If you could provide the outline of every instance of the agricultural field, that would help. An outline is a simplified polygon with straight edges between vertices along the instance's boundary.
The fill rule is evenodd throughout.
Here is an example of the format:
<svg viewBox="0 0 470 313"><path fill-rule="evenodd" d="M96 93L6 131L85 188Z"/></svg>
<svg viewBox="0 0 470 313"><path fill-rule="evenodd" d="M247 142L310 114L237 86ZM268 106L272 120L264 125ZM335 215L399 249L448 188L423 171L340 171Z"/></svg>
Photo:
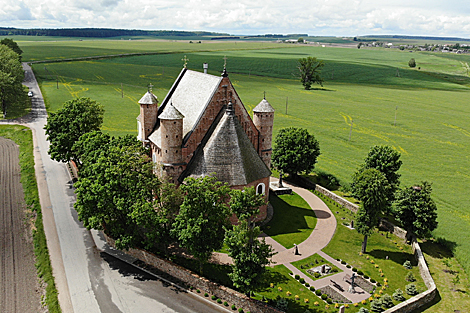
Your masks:
<svg viewBox="0 0 470 313"><path fill-rule="evenodd" d="M220 75L226 54L228 73L247 109L251 111L266 93L266 98L276 110L274 132L287 126L305 127L319 139L322 154L318 160L317 169L337 176L344 185L350 182L352 174L363 160L371 146L384 144L392 146L402 153L402 186L409 186L425 180L433 183L433 194L439 210L439 226L433 236L443 238L468 274L470 270L470 242L466 240L470 223L469 197L466 188L470 183L469 136L470 94L468 68L470 56L401 51L386 49L355 49L327 48L285 44L247 43L196 44L168 42L91 41L75 42L65 41L51 43L20 42L26 60L34 60L148 51L161 54L87 61L40 64L33 65L46 99L49 111L56 111L66 100L81 96L90 97L104 104L106 111L103 129L113 135L137 134L136 119L140 109L137 102L146 91L149 83L154 85L153 91L161 101L182 68L184 54L189 58L188 68L202 71L202 62L209 62L209 74ZM317 84L313 90L305 91L295 77L296 59L312 55L325 61L323 76L325 80L323 89ZM408 68L409 58L415 58L418 66L414 69Z"/></svg>

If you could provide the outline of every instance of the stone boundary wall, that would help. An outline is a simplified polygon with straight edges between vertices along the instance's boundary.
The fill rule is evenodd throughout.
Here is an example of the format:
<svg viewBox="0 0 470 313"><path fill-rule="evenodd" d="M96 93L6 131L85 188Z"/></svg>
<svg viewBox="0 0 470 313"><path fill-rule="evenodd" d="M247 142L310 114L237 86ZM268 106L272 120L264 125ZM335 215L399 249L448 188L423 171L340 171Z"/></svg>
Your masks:
<svg viewBox="0 0 470 313"><path fill-rule="evenodd" d="M282 313L282 312L260 301L252 299L232 289L213 282L192 272L191 271L172 262L161 258L151 253L141 249L130 248L129 250L122 252L156 268L197 289L201 290L202 295L207 292L210 295L214 295L224 301L227 301L230 305L234 304L238 308L243 308L244 312L277 313ZM114 240L105 234L106 241L111 247L115 248L115 244Z"/></svg>
<svg viewBox="0 0 470 313"><path fill-rule="evenodd" d="M415 237L412 241L412 246L415 258L417 259L420 274L425 284L428 289L425 291L393 307L383 312L384 313L405 313L410 312L432 301L436 295L438 291L425 260L424 256L418 243ZM358 209L358 206L333 193L327 189L316 184L315 185L315 190L321 193L341 205L356 213ZM380 219L380 226L383 227L400 238L405 240L407 231L383 219Z"/></svg>

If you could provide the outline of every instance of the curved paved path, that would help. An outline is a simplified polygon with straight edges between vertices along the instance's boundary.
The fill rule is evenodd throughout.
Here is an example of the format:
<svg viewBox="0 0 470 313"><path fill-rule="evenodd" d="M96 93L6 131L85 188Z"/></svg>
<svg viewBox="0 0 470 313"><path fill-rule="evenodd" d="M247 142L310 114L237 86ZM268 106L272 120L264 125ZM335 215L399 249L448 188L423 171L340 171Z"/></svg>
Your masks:
<svg viewBox="0 0 470 313"><path fill-rule="evenodd" d="M270 237L263 233L259 237L266 239L266 243L271 244L277 254L273 256L272 261L275 263L272 265L287 264L300 260L319 252L323 248L328 245L334 234L336 229L336 219L326 204L318 197L308 190L284 182L284 185L289 187L296 193L304 199L314 211L317 218L317 223L314 229L308 238L298 245L299 256L294 254L294 248L287 249ZM214 259L222 263L232 264L231 258L226 254L222 253L214 253ZM271 182L277 182L279 179L271 177Z"/></svg>

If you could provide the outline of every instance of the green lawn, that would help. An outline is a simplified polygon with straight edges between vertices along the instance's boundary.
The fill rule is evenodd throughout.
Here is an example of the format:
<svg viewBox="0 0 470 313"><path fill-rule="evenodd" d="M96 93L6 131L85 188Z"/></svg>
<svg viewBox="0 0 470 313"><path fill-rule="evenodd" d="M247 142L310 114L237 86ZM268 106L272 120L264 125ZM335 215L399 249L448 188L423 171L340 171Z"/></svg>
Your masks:
<svg viewBox="0 0 470 313"><path fill-rule="evenodd" d="M314 212L306 202L301 197L294 193L291 195L285 195L277 196L270 192L270 197L269 201L273 205L274 211L273 219L264 227L264 232L286 248L292 248L294 244L299 244L308 238L315 227L317 219Z"/></svg>
<svg viewBox="0 0 470 313"><path fill-rule="evenodd" d="M315 254L306 258L292 263L294 266L307 276L311 278L313 280L321 279L334 274L335 274L342 271L341 270L324 259L317 254ZM322 265L325 264L331 267L331 274L327 275L323 275L318 278L315 278L314 276L307 272L308 269Z"/></svg>
<svg viewBox="0 0 470 313"><path fill-rule="evenodd" d="M33 66L40 79L50 112L56 111L65 101L77 96L89 96L104 104L106 108L104 130L113 135L137 134L135 118L138 114L138 101L145 92L147 83L151 82L158 97L162 100L182 66L181 58L186 54L190 60L189 69L200 70L202 62L209 62L209 73L218 75L222 69L224 55L228 56L227 65L230 77L249 112L259 103L265 90L267 99L275 109L274 133L286 126L305 127L314 134L320 143L322 153L318 160L317 169L334 175L344 183L348 183L352 174L363 160L372 145L381 144L391 145L402 153L402 185L407 186L426 180L433 182L433 195L438 206L439 226L433 235L445 238L466 271L470 271L470 241L466 240L470 224L469 197L465 186L470 186L470 165L468 140L470 136L468 118L470 111L468 104L470 83L465 64L470 62L470 56L436 53L410 52L387 49L347 49L271 44L274 48L258 50L269 46L244 46L232 43L209 46L213 51L195 51L206 48L204 44L196 47L183 43L138 42L130 44L126 41L110 45L109 41L61 43L20 43L27 59L39 59L108 54L118 52L162 52L157 55L85 62L42 64ZM323 89L305 91L294 77L296 59L310 55L323 59L326 64L323 71L325 82ZM413 56L421 69L410 69L407 64ZM59 75L59 89L56 89L55 75ZM242 47L249 50L224 50ZM121 82L124 89L124 98L121 98ZM349 137L352 121L353 125L351 141Z"/></svg>

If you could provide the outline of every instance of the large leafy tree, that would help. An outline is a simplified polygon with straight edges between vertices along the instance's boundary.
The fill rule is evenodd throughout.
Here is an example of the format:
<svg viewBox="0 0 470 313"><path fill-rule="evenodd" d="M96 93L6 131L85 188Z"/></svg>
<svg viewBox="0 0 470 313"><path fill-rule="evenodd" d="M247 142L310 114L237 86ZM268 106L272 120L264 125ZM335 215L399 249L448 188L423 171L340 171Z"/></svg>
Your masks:
<svg viewBox="0 0 470 313"><path fill-rule="evenodd" d="M265 204L264 195L260 194L256 194L256 191L254 187L246 187L242 190L231 190L230 196L229 207L239 220L247 220L250 227L251 225L252 218L259 214L259 207Z"/></svg>
<svg viewBox="0 0 470 313"><path fill-rule="evenodd" d="M21 82L24 80L24 72L17 53L16 53L6 45L0 44L0 100L1 102L3 115L6 116L7 106L13 105L21 101L23 101L26 96Z"/></svg>
<svg viewBox="0 0 470 313"><path fill-rule="evenodd" d="M256 239L260 233L260 227L250 227L247 220L241 220L241 222L226 232L225 242L228 248L228 253L234 263L231 267L233 271L228 274L231 279L234 286L241 291L248 294L259 286L263 284L263 275L265 272L265 267L270 264L271 258L275 253L271 246L265 242L264 237L262 240Z"/></svg>
<svg viewBox="0 0 470 313"><path fill-rule="evenodd" d="M5 38L0 41L0 44L4 45L8 47L15 52L18 56L18 59L21 63L21 56L23 52L21 48L18 45L13 39Z"/></svg>
<svg viewBox="0 0 470 313"><path fill-rule="evenodd" d="M280 130L275 139L275 145L273 150L272 159L273 165L280 171L282 180L282 174L287 173L294 175L302 172L309 173L313 170L318 157L320 154L320 149L319 144L315 137L305 129L301 128L289 127Z"/></svg>
<svg viewBox="0 0 470 313"><path fill-rule="evenodd" d="M61 162L67 162L71 160L75 161L80 168L81 162L79 157L72 148L75 142L84 134L93 131L99 130L102 124L103 120L104 109L102 105L89 98L79 98L65 102L63 108L59 110L55 113L51 113L48 118L45 126L46 134L50 143L49 153L52 159Z"/></svg>
<svg viewBox="0 0 470 313"><path fill-rule="evenodd" d="M419 185L402 189L398 192L396 202L396 217L408 232L408 239L413 234L419 237L428 237L433 230L437 228L437 207L431 196L432 188L430 183L427 182L423 182Z"/></svg>
<svg viewBox="0 0 470 313"><path fill-rule="evenodd" d="M213 251L221 249L224 241L225 230L229 224L229 217L231 213L227 203L230 189L227 185L216 181L215 177L209 176L196 179L190 177L186 178L180 187L184 195L184 200L177 215L173 224L172 234L176 237L181 246L185 248L199 261L200 269L201 274L203 270L203 265L211 256Z"/></svg>
<svg viewBox="0 0 470 313"><path fill-rule="evenodd" d="M82 154L86 160L80 173L80 178L75 185L77 198L75 205L79 218L87 229L103 229L116 240L117 248L124 249L135 246L145 245L145 230L152 226L157 227L158 223L152 225L148 224L142 224L142 210L147 214L146 221L151 221L155 215L153 210L153 203L155 199L155 191L159 189L161 184L158 178L153 174L153 164L140 142L131 136L111 140L105 143L107 136L99 133L94 133L93 136L88 135L86 139L82 138L82 142L87 144ZM95 148L99 142L102 146L96 151L89 151ZM137 218L132 212L139 212Z"/></svg>
<svg viewBox="0 0 470 313"><path fill-rule="evenodd" d="M400 181L399 182L400 175L398 172L403 162L400 160L401 154L390 146L382 145L377 145L372 147L371 147L363 165L361 165L358 171L362 171L368 169L376 169L385 175L390 187L386 196L388 201L386 205L382 208L382 212L390 212L391 204L395 198L395 193L399 187Z"/></svg>
<svg viewBox="0 0 470 313"><path fill-rule="evenodd" d="M323 87L324 80L321 76L321 69L324 65L323 60L317 60L317 58L308 56L310 57L299 59L297 63L297 67L299 71L299 77L303 86L306 90L310 89L312 84L316 83L321 85Z"/></svg>
<svg viewBox="0 0 470 313"><path fill-rule="evenodd" d="M384 206L388 205L388 200L387 195L391 187L384 174L377 170L372 168L356 172L353 176L353 191L356 196L361 202L361 204L357 213L355 226L357 231L364 236L361 252L366 253L367 239L372 233L374 229L378 224L378 219L382 209Z"/></svg>

